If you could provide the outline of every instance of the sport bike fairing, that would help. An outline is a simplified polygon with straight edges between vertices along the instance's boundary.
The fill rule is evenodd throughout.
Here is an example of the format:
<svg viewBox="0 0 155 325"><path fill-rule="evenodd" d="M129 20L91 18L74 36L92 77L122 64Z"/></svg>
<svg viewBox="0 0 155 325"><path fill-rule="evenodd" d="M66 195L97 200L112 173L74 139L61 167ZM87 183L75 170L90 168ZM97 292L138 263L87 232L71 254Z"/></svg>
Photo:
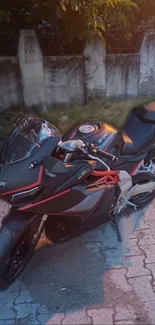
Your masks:
<svg viewBox="0 0 155 325"><path fill-rule="evenodd" d="M43 161L45 156L50 156L54 151L58 143L61 139L60 133L53 125L46 121L32 116L30 116L19 124L11 134L9 138L5 142L3 146L1 151L0 162L0 195L7 195L21 191L26 190L30 190L36 186L40 184L42 178L43 170L41 166L41 162ZM35 168L30 168L35 164Z"/></svg>
<svg viewBox="0 0 155 325"><path fill-rule="evenodd" d="M34 155L43 145L49 137L53 141L53 145L55 148L55 141L60 135L59 130L47 121L35 116L30 115L19 123L6 141L2 150L1 157L4 162L8 164L12 164L13 163L18 162L27 158ZM53 149L51 146L51 150Z"/></svg>
<svg viewBox="0 0 155 325"><path fill-rule="evenodd" d="M65 165L64 163L53 157L47 157L47 160L45 157L43 166L36 166L35 168L28 170L28 161L25 168L21 170L21 174L25 178L19 178L20 184L18 188L4 192L4 187L3 190L2 197L4 198L10 196L11 203L21 211L27 211L40 214L70 214L79 216L81 213L83 217L87 216L94 211L95 207L99 204L100 200L108 189L104 186L97 188L95 187L87 188L86 184L80 184L94 171L97 162L89 161L80 161ZM10 170L10 178L13 164L5 166L2 173L4 175L8 175L8 170ZM16 174L14 176L9 183L9 190L10 188L10 182L13 186L13 182L19 183L15 180ZM24 176L23 170L26 172L27 167L27 174L30 178ZM24 179L24 186L22 186L22 180ZM23 164L23 161L19 163Z"/></svg>
<svg viewBox="0 0 155 325"><path fill-rule="evenodd" d="M84 184L84 180L92 173L95 168L96 163L91 161L81 163L80 161L74 164L69 164L65 165L60 161L51 157L53 162L53 167L51 163L47 169L48 171L45 176L43 184L43 191L31 203L24 206L18 209L24 211L28 211L37 213L54 214L63 214L74 215L86 217L87 216L94 211L95 207L97 206L106 190L106 186L102 184L102 186L97 187Z"/></svg>
<svg viewBox="0 0 155 325"><path fill-rule="evenodd" d="M57 146L61 139L59 131L53 126L40 119L29 118L20 125L19 125L11 135L4 145L1 158L1 168L0 173L1 177L0 188L0 193L1 197L6 198L22 211L28 211L43 214L59 214L74 213L77 215L83 213L83 216L89 216L89 206L93 212L93 207L96 207L105 194L109 196L109 189L117 187L115 183L107 185L103 181L99 188L96 184L90 186L84 181L92 174L93 170L104 170L104 166L96 162L83 160L79 160L79 156L73 159L69 164L65 164L61 161L51 156L55 151ZM90 142L95 144L100 148L110 152L116 155L119 161L114 162L108 162L112 169L125 170L131 174L138 168L154 142L155 124L155 111L150 106L133 109L128 116L121 132L109 124L102 122L96 122L84 123L69 130L63 137L63 141L74 139L81 139L87 143ZM139 146L140 151L131 155L136 145L135 132L131 130L134 123L138 123L140 130L148 130L148 123L150 127L145 140L141 140L146 147ZM44 156L52 157L49 163L48 164ZM124 138L132 139L130 150L125 146L130 146L130 142ZM130 151L130 155L123 155L124 150ZM32 125L35 132L32 132Z"/></svg>
<svg viewBox="0 0 155 325"><path fill-rule="evenodd" d="M16 192L21 190L19 189L24 189L28 187L32 188L33 186L41 177L42 172L41 171L40 164L34 168L32 170L30 167L34 162L38 162L42 161L44 156L52 154L51 153L51 148L55 149L56 146L59 141L60 137L55 137L54 140L50 138L48 138L42 147L34 153L25 159L18 162L13 163L9 164L7 162L3 161L0 166L0 195L4 195L11 192ZM55 141L55 146L54 144Z"/></svg>

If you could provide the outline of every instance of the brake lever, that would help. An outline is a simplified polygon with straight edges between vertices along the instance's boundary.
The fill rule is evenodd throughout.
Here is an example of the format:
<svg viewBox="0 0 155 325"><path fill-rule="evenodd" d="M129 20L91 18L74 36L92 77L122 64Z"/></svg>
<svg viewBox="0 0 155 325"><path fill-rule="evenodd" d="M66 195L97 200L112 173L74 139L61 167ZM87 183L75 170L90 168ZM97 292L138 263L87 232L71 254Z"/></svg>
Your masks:
<svg viewBox="0 0 155 325"><path fill-rule="evenodd" d="M95 154L100 156L101 157L109 160L113 162L117 161L119 159L116 156L110 153L103 151L99 149L98 148L98 147L93 144L90 144L87 146L89 154L91 155Z"/></svg>
<svg viewBox="0 0 155 325"><path fill-rule="evenodd" d="M80 148L79 147L79 151L84 154L85 154L87 158L91 158L89 159L97 161L103 165L104 165L104 168L105 166L107 170L110 170L110 168L103 160L98 157L96 157L92 155L88 152L87 153L84 149ZM88 146L86 144L85 148L87 148L89 150Z"/></svg>

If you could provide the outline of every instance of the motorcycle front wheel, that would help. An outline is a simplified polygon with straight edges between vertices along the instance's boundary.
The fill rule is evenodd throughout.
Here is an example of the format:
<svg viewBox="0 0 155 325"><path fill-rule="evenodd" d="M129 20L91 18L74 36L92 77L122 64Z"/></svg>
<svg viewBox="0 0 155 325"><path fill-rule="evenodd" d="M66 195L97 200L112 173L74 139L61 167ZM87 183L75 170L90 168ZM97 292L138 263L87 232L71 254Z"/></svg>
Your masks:
<svg viewBox="0 0 155 325"><path fill-rule="evenodd" d="M0 290L4 290L8 288L16 279L19 275L24 269L32 256L35 249L39 240L43 229L41 228L36 236L37 226L39 230L39 227L41 220L41 216L37 217L28 222L19 218L11 220L0 229Z"/></svg>

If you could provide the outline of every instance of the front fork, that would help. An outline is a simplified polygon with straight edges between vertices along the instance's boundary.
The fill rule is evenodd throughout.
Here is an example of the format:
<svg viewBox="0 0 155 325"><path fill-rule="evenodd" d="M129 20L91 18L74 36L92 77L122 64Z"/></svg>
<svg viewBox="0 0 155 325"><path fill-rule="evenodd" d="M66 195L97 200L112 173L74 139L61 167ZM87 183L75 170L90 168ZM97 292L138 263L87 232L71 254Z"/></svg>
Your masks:
<svg viewBox="0 0 155 325"><path fill-rule="evenodd" d="M36 233L34 234L33 239L34 243L38 238L39 236L40 238L40 234L43 228L44 224L46 221L48 217L48 215L43 215L42 219ZM36 218L36 217L37 216L33 217Z"/></svg>

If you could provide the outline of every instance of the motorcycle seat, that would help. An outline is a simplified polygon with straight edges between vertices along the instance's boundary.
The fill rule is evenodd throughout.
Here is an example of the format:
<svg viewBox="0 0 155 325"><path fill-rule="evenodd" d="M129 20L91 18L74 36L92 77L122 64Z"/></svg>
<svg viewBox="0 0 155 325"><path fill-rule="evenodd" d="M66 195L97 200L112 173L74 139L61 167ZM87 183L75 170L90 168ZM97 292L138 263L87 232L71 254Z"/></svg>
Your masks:
<svg viewBox="0 0 155 325"><path fill-rule="evenodd" d="M144 123L141 121L136 117L134 117L134 121L132 118L132 123L127 124L125 128L124 128L122 132L122 136L124 141L124 144L122 148L122 154L125 155L133 155L139 152L149 144L154 139L155 135L155 125L153 124Z"/></svg>

